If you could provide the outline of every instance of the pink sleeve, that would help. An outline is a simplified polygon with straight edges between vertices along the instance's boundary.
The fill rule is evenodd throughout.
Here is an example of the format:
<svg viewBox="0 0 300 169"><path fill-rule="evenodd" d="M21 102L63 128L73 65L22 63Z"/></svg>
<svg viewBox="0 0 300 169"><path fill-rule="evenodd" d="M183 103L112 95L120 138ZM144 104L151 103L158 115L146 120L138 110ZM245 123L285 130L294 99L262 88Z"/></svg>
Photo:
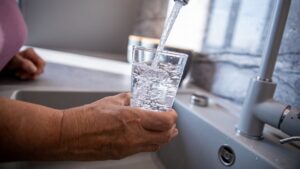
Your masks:
<svg viewBox="0 0 300 169"><path fill-rule="evenodd" d="M1 0L0 3L0 72L3 68L10 60L19 50L20 48L24 43L27 37L27 31L25 23L20 11L15 0Z"/></svg>

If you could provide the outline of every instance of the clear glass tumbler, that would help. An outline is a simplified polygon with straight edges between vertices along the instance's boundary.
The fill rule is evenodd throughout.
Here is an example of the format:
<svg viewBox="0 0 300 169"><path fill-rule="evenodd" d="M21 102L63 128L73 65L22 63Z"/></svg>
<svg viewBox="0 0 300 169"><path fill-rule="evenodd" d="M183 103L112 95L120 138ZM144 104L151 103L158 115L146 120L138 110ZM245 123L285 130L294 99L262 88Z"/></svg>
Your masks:
<svg viewBox="0 0 300 169"><path fill-rule="evenodd" d="M131 106L134 107L139 107L145 109L156 111L165 111L172 107L183 72L188 56L187 54L168 51L157 51L154 49L149 49L142 47L138 46L134 46L133 49L131 83L131 93L132 91ZM152 66L155 56L157 57L155 61L156 64Z"/></svg>

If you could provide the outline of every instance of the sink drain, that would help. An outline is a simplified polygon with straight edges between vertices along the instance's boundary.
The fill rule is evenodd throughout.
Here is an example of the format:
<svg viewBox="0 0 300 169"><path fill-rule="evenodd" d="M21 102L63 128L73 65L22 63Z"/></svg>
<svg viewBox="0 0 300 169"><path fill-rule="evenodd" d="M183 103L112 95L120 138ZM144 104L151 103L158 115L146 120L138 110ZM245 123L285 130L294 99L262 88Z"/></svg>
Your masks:
<svg viewBox="0 0 300 169"><path fill-rule="evenodd" d="M227 145L223 145L219 148L218 157L220 161L223 165L229 167L227 166L232 166L234 164L235 160L235 154L231 147L230 147Z"/></svg>

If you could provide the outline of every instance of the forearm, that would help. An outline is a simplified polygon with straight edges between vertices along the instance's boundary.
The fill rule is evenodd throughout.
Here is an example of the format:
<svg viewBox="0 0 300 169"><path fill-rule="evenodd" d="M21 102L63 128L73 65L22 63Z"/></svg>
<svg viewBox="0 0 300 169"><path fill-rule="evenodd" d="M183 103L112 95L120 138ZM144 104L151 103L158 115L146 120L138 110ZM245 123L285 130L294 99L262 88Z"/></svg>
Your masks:
<svg viewBox="0 0 300 169"><path fill-rule="evenodd" d="M30 160L42 160L55 159L57 154L60 154L61 149L60 144L60 136L61 122L63 115L59 110L54 109L38 105L12 100L0 98L0 161Z"/></svg>
<svg viewBox="0 0 300 169"><path fill-rule="evenodd" d="M160 146L170 141L178 132L175 126L176 116L176 112L171 110L163 113L155 113L141 109L129 107L130 97L129 93L122 93L118 95L107 97L89 104L83 106L67 109L62 112L58 110L42 106L12 100L0 99L0 161L31 160L96 160L119 159L140 152L157 151Z"/></svg>

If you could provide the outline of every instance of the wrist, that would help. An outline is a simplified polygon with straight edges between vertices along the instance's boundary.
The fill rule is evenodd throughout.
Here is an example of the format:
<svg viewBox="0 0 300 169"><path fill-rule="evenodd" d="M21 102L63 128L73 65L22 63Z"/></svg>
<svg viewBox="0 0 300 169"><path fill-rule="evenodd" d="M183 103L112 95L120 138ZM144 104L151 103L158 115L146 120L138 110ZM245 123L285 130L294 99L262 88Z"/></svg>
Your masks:
<svg viewBox="0 0 300 169"><path fill-rule="evenodd" d="M83 116L85 111L85 105L83 106L66 109L62 111L62 118L60 123L59 144L59 151L60 157L58 157L62 160L68 160L76 158L73 153L77 148L79 143L79 139L81 131L80 127L82 127L81 122L82 124L81 120L83 120Z"/></svg>

